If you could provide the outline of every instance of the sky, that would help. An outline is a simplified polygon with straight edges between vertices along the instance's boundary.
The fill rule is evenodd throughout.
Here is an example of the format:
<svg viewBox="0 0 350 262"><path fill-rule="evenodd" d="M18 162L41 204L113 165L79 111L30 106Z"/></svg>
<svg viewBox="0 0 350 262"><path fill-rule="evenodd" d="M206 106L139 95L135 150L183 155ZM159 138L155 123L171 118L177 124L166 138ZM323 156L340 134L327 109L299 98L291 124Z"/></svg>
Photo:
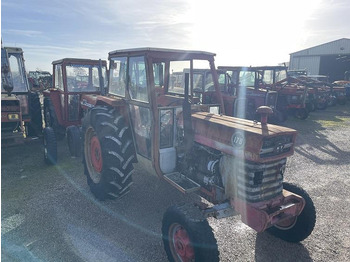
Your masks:
<svg viewBox="0 0 350 262"><path fill-rule="evenodd" d="M52 62L66 57L98 59L108 59L108 52L119 49L145 47L156 47L206 51L216 53L216 66L245 66L274 65L289 61L289 54L310 47L343 38L350 38L350 5L347 0L197 0L83 0L1 0L1 34L3 45L21 47L24 52L27 71L38 70L52 71Z"/></svg>

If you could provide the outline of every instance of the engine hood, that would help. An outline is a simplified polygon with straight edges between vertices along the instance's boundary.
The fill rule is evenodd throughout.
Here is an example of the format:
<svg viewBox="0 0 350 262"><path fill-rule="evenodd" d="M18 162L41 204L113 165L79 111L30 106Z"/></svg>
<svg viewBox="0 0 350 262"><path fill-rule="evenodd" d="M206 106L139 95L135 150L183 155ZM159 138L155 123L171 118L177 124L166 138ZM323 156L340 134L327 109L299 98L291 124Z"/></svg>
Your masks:
<svg viewBox="0 0 350 262"><path fill-rule="evenodd" d="M286 157L292 155L294 151L294 144L297 132L293 129L269 124L263 125L259 122L226 116L213 114L205 112L194 112L192 115L192 125L195 133L194 140L198 143L218 150L227 154L242 158L249 161L260 162L265 163Z"/></svg>

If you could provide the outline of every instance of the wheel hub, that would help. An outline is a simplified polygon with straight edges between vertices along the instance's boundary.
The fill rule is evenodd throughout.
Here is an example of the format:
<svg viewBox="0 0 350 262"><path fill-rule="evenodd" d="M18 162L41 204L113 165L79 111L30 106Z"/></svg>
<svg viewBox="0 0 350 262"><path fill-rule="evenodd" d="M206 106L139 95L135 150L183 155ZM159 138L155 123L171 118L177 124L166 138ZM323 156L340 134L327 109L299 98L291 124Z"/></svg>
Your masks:
<svg viewBox="0 0 350 262"><path fill-rule="evenodd" d="M192 246L191 241L186 230L180 225L176 225L173 230L172 240L173 242L173 250L181 261L183 262L187 262L194 261L195 256L193 247Z"/></svg>
<svg viewBox="0 0 350 262"><path fill-rule="evenodd" d="M102 165L103 165L101 149L100 143L96 135L91 138L90 149L91 155L91 159L92 165L96 172L100 173L102 170Z"/></svg>

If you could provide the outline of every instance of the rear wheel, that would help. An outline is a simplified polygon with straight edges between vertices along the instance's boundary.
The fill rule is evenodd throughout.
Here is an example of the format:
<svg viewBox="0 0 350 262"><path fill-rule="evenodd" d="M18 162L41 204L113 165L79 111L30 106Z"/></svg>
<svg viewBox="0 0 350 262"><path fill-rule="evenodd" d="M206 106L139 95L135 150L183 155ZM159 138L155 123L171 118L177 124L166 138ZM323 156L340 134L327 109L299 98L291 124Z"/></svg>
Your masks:
<svg viewBox="0 0 350 262"><path fill-rule="evenodd" d="M28 135L31 136L41 136L42 134L43 129L42 116L39 94L34 92L29 94L29 100L30 98L29 105L29 109L31 120L28 124L27 126L28 130Z"/></svg>
<svg viewBox="0 0 350 262"><path fill-rule="evenodd" d="M55 165L57 162L57 143L54 131L51 127L45 127L43 131L43 135L44 153L44 159L47 164L51 165Z"/></svg>
<svg viewBox="0 0 350 262"><path fill-rule="evenodd" d="M51 100L46 98L45 100L44 98L44 114L45 126L48 127L52 127L55 133L57 141L58 140L62 140L65 136L65 132L66 132L65 128L58 123L57 115L56 114L55 109L51 101Z"/></svg>
<svg viewBox="0 0 350 262"><path fill-rule="evenodd" d="M80 157L81 155L81 133L79 127L75 126L69 126L67 129L67 140L69 149L71 156L76 157Z"/></svg>
<svg viewBox="0 0 350 262"><path fill-rule="evenodd" d="M164 248L167 254L168 260L172 262L187 262L191 261L200 262L212 262L219 261L219 253L217 243L211 228L207 221L208 220L196 220L189 217L179 208L175 206L171 206L166 212L163 217L162 226L162 233Z"/></svg>
<svg viewBox="0 0 350 262"><path fill-rule="evenodd" d="M132 181L133 164L135 160L134 144L132 139L131 132L125 122L123 117L119 114L117 110L104 107L95 107L86 114L83 120L83 140L84 145L83 154L84 171L87 177L87 181L93 194L99 199L103 200L107 198L115 199L121 197L129 192Z"/></svg>
<svg viewBox="0 0 350 262"><path fill-rule="evenodd" d="M283 183L283 188L302 197L306 203L304 208L299 216L290 219L274 226L268 229L267 228L267 232L286 241L291 242L299 242L305 239L310 235L314 228L316 221L316 212L315 207L312 200L306 191L300 187L296 185L288 183Z"/></svg>

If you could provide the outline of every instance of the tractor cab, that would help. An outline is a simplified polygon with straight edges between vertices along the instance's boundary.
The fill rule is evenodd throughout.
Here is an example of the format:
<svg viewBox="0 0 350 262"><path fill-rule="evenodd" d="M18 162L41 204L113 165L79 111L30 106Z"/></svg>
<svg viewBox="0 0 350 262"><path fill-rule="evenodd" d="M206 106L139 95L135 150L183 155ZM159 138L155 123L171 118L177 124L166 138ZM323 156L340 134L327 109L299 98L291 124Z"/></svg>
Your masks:
<svg viewBox="0 0 350 262"><path fill-rule="evenodd" d="M41 136L42 130L42 120L39 94L30 91L28 87L28 83L24 61L23 50L17 47L2 47L2 84L1 88L2 98L2 141L6 140L6 144L12 145L24 142L24 138Z"/></svg>
<svg viewBox="0 0 350 262"><path fill-rule="evenodd" d="M283 66L264 66L260 67L255 67L259 74L259 86L265 89L277 91L278 95L277 104L277 110L283 113L283 118L286 119L287 115L291 113L300 119L305 119L308 117L309 113L306 106L306 101L307 97L308 87L304 85L293 77L288 77L287 71L287 67Z"/></svg>
<svg viewBox="0 0 350 262"><path fill-rule="evenodd" d="M24 62L23 51L21 48L13 47L4 47L8 55L8 62L10 66L11 70L13 86L13 90L10 92L18 98L20 102L23 120L27 122L30 121L29 102L30 98L29 97L29 88ZM1 92L3 93L7 93L2 87Z"/></svg>
<svg viewBox="0 0 350 262"><path fill-rule="evenodd" d="M83 115L80 105L80 101L81 95L86 93L91 94L101 94L107 85L106 66L106 62L99 60L68 58L63 59L52 62L53 68L53 79L51 88L43 92L44 98L44 114L46 126L50 126L56 129L55 133L59 132L59 129L63 130L70 125L80 125L80 121Z"/></svg>

